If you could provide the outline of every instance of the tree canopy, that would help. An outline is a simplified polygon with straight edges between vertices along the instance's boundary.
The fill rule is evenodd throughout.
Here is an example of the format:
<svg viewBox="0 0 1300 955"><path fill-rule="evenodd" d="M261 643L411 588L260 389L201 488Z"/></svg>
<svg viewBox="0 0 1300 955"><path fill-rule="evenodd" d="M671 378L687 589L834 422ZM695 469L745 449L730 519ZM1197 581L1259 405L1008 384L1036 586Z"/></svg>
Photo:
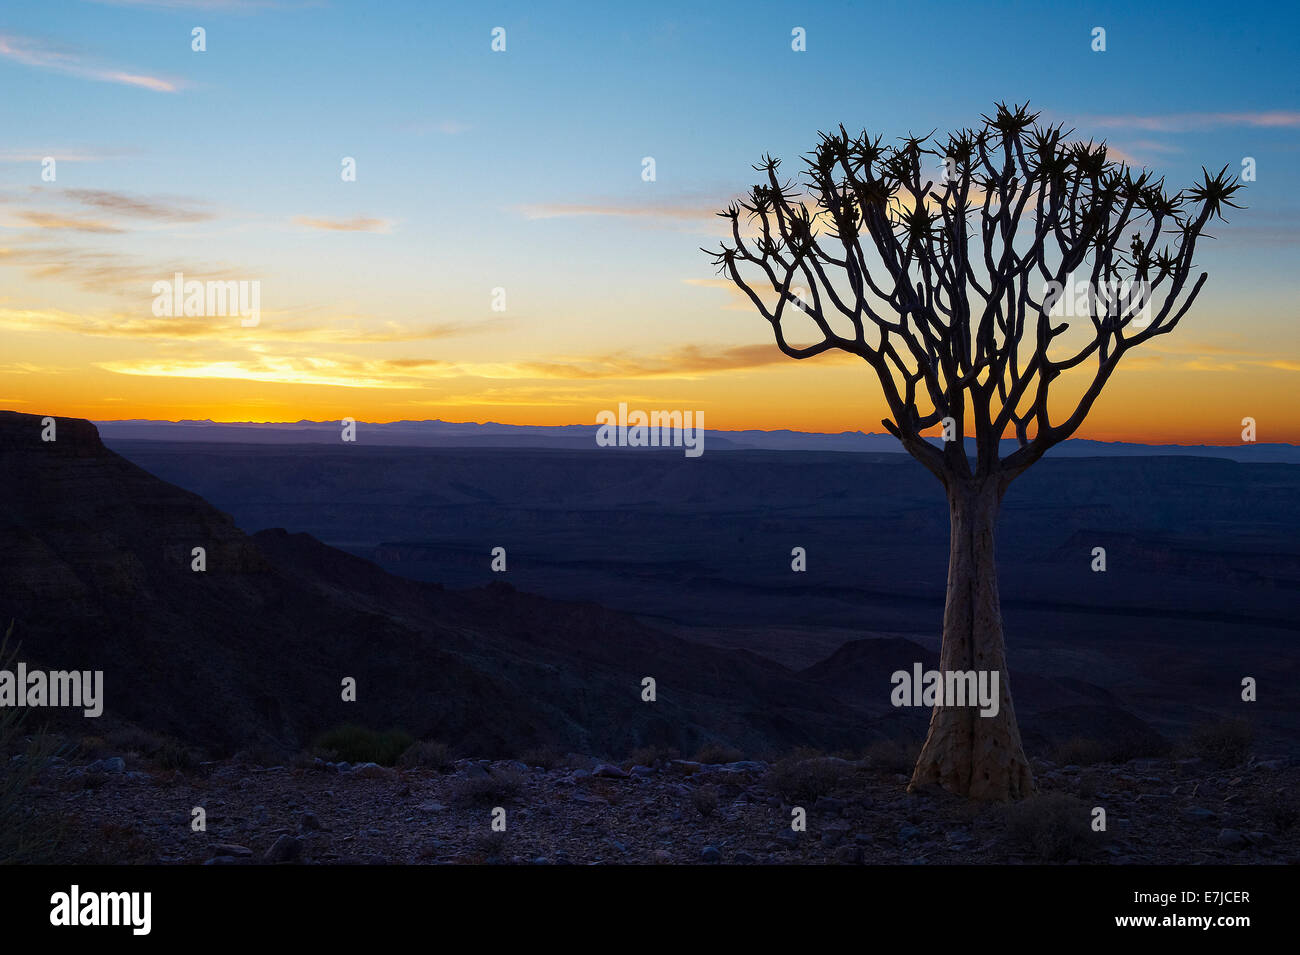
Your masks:
<svg viewBox="0 0 1300 955"><path fill-rule="evenodd" d="M766 178L719 214L731 224L730 240L707 252L771 325L780 350L800 360L837 349L862 357L880 380L890 414L882 425L947 486L951 481L998 475L1005 484L1078 429L1122 357L1132 348L1173 330L1198 296L1208 274L1190 282L1197 242L1242 186L1225 168L1174 194L1153 174L1112 156L1106 143L1074 141L1062 124L1041 124L1028 106L1000 105L978 125L943 137L910 135L891 146L866 133L823 132L797 182L781 179L781 160L766 155L754 168ZM1053 314L1062 292L1082 277L1094 291L1072 323ZM1063 414L1048 413L1052 385L1071 372L1080 378ZM957 439L937 448L921 434L949 418ZM1010 430L1019 449L1002 459L998 447ZM1124 287L1141 289L1143 298L1103 293ZM975 438L975 461L968 460L962 436ZM801 322L800 330L786 330L792 317Z"/></svg>

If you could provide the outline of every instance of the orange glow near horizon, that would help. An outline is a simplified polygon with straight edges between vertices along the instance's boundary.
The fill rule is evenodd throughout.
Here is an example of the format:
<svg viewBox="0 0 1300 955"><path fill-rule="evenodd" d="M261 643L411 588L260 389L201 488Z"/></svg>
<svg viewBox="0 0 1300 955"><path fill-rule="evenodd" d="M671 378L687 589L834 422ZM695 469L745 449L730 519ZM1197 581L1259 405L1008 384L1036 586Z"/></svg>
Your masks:
<svg viewBox="0 0 1300 955"><path fill-rule="evenodd" d="M427 420L548 426L594 423L597 412L626 401L632 408L701 410L708 430L788 430L832 433L855 431L882 433L886 410L873 375L863 367L812 360L701 375L695 379L638 379L510 381L452 378L415 388L359 388L227 379L121 375L98 369L70 375L0 374L0 409L99 420L143 419L265 423L352 418L361 421ZM1292 400L1294 372L1269 368L1251 372L1126 369L1120 367L1075 438L1155 444L1240 444L1243 417L1255 418L1258 442L1300 443L1300 411Z"/></svg>

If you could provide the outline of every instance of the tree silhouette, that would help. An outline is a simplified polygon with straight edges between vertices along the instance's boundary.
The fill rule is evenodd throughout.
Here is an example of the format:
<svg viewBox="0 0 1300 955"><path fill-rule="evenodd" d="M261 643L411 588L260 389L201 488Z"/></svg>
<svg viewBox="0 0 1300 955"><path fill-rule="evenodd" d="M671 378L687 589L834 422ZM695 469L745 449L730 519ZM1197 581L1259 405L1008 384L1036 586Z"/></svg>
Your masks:
<svg viewBox="0 0 1300 955"><path fill-rule="evenodd" d="M719 215L731 222L731 238L709 255L771 325L780 350L803 360L835 348L863 358L878 377L891 416L882 425L945 486L952 532L939 670L998 671L1001 697L998 715L985 718L973 707L936 706L909 788L932 783L978 799L1020 798L1035 789L1011 703L994 556L994 525L1006 487L1053 446L1075 433L1126 352L1175 328L1206 283L1206 272L1188 287L1197 240L1242 186L1224 169L1171 196L1153 175L1108 158L1106 144L1072 142L1062 125L1041 125L1027 106L997 105L992 118L942 139L908 136L893 147L843 129L824 135L805 161L803 190L778 178L780 160L767 156L754 168L767 178ZM999 450L1009 428L1017 446L1003 458ZM800 321L797 342L787 338L786 320ZM943 440L936 444L921 433L938 426ZM1065 413L1053 419L1048 410L1063 402ZM1132 229L1127 256L1121 243Z"/></svg>

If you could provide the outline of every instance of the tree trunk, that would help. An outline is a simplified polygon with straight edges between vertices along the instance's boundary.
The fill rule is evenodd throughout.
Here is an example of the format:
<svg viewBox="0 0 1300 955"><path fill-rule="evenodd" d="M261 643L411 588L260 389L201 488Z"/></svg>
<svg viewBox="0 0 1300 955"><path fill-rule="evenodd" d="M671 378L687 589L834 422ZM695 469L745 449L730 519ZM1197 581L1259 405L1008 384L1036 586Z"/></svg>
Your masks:
<svg viewBox="0 0 1300 955"><path fill-rule="evenodd" d="M939 670L944 674L954 670L997 671L1000 700L997 715L981 716L979 706L938 706L933 709L928 734L912 775L909 790L932 783L955 793L981 800L1019 799L1035 791L1035 783L1023 749L1009 690L994 552L994 530L1002 492L997 476L985 480L951 484L948 495L951 521L950 558Z"/></svg>

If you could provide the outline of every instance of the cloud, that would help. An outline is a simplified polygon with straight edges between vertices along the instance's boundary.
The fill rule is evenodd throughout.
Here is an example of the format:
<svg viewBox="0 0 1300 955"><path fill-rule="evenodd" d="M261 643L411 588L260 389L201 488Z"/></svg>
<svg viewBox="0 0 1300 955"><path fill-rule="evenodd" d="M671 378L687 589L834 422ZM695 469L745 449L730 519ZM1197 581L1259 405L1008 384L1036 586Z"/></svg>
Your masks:
<svg viewBox="0 0 1300 955"><path fill-rule="evenodd" d="M123 360L95 363L98 368L120 374L154 377L248 380L272 383L415 390L435 381L462 379L483 379L495 381L529 381L564 380L572 382L641 379L697 379L708 374L751 368L790 361L772 343L711 349L689 345L650 359L617 355L589 356L533 361L486 363L412 357L390 358L360 358L342 355L320 356L283 355L273 356L250 346L246 357L223 359L179 357Z"/></svg>
<svg viewBox="0 0 1300 955"><path fill-rule="evenodd" d="M192 278L234 280L250 278L248 270L220 269L201 267L196 263L158 262L116 253L67 245L44 244L34 242L24 245L0 246L0 264L24 267L32 277L78 283L83 289L99 293L109 292L134 297L147 294L155 281L181 271Z"/></svg>
<svg viewBox="0 0 1300 955"><path fill-rule="evenodd" d="M1119 114L1082 116L1078 119L1076 125L1088 127L1139 129L1154 132L1168 132L1172 133L1198 131L1226 127L1281 128L1300 128L1300 111L1284 110L1272 111L1194 112L1160 115Z"/></svg>
<svg viewBox="0 0 1300 955"><path fill-rule="evenodd" d="M722 306L724 310L754 312L754 305L741 288L728 278L713 278L707 279L693 278L683 280L685 284L697 287L720 289L727 293L728 302ZM760 297L766 299L774 297L769 287L758 286L756 290Z"/></svg>
<svg viewBox="0 0 1300 955"><path fill-rule="evenodd" d="M53 158L59 162L72 163L95 162L118 159L132 154L123 150L105 150L78 148L51 148L40 150L26 149L0 150L0 162L11 163L43 162L47 158Z"/></svg>
<svg viewBox="0 0 1300 955"><path fill-rule="evenodd" d="M147 89L157 92L176 92L184 85L177 80L117 69L97 64L77 53L52 49L38 40L0 32L0 56L28 66L99 82L107 82Z"/></svg>
<svg viewBox="0 0 1300 955"><path fill-rule="evenodd" d="M1300 360L1281 357L1267 357L1257 350L1207 343L1188 342L1183 345L1152 343L1147 350L1123 358L1123 366L1136 370L1153 369L1168 371L1202 371L1249 374L1261 368L1300 372Z"/></svg>
<svg viewBox="0 0 1300 955"><path fill-rule="evenodd" d="M7 374L49 374L61 372L68 369L52 366L39 365L27 362L13 362L9 363L0 363L0 373Z"/></svg>
<svg viewBox="0 0 1300 955"><path fill-rule="evenodd" d="M677 219L681 220L706 219L714 216L723 206L714 204L705 205L643 205L539 203L522 205L515 208L529 219L542 219L591 216L602 217Z"/></svg>
<svg viewBox="0 0 1300 955"><path fill-rule="evenodd" d="M297 216L292 220L296 224L310 229L332 231L362 232L377 233L387 233L391 231L392 221L387 219L368 217L354 217L350 219L334 219Z"/></svg>
<svg viewBox="0 0 1300 955"><path fill-rule="evenodd" d="M294 320L282 321L280 311L262 310L260 324L255 328L243 328L231 317L156 317L151 314L152 293L141 295L141 314L117 312L109 314L89 315L48 308L0 308L0 328L16 331L63 332L97 337L256 342L293 342L339 344L393 343L432 340L494 328L494 323L446 322L406 326L390 321L373 326L360 323L354 315L325 319L312 324Z"/></svg>
<svg viewBox="0 0 1300 955"><path fill-rule="evenodd" d="M79 231L80 232L118 234L124 230L96 220L81 219L33 211L20 211L17 216L34 226L43 229Z"/></svg>
<svg viewBox="0 0 1300 955"><path fill-rule="evenodd" d="M441 377L465 375L494 379L560 379L572 381L611 379L620 380L643 379L697 379L713 373L750 369L792 361L773 343L764 343L713 348L695 345L682 346L656 356L640 357L622 353L497 363L430 362L422 359L390 359L382 363L393 370L436 370ZM852 356L824 355L822 359L830 361L849 360Z"/></svg>
<svg viewBox="0 0 1300 955"><path fill-rule="evenodd" d="M135 360L95 363L96 367L118 374L153 377L204 379L230 379L270 383L380 389L402 389L420 387L415 383L404 383L382 378L371 378L357 374L357 363L324 358L273 358L266 355L235 361L191 360Z"/></svg>
<svg viewBox="0 0 1300 955"><path fill-rule="evenodd" d="M1229 244L1269 249L1281 246L1292 246L1300 243L1300 225L1267 226L1243 225L1235 223L1231 227L1220 230L1218 237Z"/></svg>
<svg viewBox="0 0 1300 955"><path fill-rule="evenodd" d="M65 195L83 204L126 217L178 222L192 222L205 221L215 217L210 213L181 205L179 200L172 200L166 197L142 198L114 191L86 189L66 189Z"/></svg>

